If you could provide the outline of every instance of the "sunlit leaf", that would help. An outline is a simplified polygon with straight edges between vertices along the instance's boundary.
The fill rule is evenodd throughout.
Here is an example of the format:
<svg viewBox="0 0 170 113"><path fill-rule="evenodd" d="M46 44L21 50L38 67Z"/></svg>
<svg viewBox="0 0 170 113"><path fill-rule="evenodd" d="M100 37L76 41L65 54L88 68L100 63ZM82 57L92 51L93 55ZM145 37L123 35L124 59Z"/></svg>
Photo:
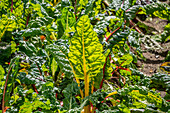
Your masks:
<svg viewBox="0 0 170 113"><path fill-rule="evenodd" d="M99 40L96 33L93 30L92 25L90 25L90 21L88 18L88 16L82 16L77 24L76 31L77 29L77 31L71 40L71 44L70 48L69 57L71 61L75 66L76 73L76 77L80 78L81 79L86 79L83 77L87 75L89 78L97 75L102 70L99 70L103 67L104 61L104 56L102 53L102 46L99 42Z"/></svg>
<svg viewBox="0 0 170 113"><path fill-rule="evenodd" d="M51 65L52 75L54 78L55 74L55 73L58 67L57 62L56 63L55 58L53 58Z"/></svg>

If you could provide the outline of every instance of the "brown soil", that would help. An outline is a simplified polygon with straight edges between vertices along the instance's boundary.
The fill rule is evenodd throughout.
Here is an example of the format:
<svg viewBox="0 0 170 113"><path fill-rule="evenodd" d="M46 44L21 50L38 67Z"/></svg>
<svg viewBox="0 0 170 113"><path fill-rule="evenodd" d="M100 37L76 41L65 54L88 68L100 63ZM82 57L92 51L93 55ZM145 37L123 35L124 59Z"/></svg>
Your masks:
<svg viewBox="0 0 170 113"><path fill-rule="evenodd" d="M162 44L163 49L164 48L163 50L153 51L147 51L143 52L143 56L147 59L145 60L139 60L139 64L140 66L139 70L145 74L145 75L150 76L151 76L155 73L160 72L160 69L159 68L164 61L165 58L167 54L170 49L170 42L169 42ZM142 50L146 50L143 46L142 49Z"/></svg>
<svg viewBox="0 0 170 113"><path fill-rule="evenodd" d="M146 75L151 76L155 73L159 72L160 70L159 68L164 61L164 60L167 55L168 51L170 51L170 40L162 44L159 43L163 49L159 50L147 50L143 44L141 45L143 53L143 55L146 59L145 61L143 60L139 60L139 64L140 66L139 70L145 74ZM154 19L144 21L141 23L143 23L148 26L155 29L153 30L156 31L158 34L164 31L164 26L167 25L168 22L165 20L164 20L157 18L152 18Z"/></svg>

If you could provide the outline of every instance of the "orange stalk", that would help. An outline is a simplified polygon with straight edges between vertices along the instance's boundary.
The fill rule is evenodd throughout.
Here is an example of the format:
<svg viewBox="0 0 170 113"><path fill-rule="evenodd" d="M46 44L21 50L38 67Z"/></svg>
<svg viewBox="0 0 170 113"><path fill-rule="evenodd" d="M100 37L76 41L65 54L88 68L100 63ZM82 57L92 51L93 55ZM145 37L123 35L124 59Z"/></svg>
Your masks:
<svg viewBox="0 0 170 113"><path fill-rule="evenodd" d="M94 81L93 81L91 90L91 94L93 94L94 88Z"/></svg>

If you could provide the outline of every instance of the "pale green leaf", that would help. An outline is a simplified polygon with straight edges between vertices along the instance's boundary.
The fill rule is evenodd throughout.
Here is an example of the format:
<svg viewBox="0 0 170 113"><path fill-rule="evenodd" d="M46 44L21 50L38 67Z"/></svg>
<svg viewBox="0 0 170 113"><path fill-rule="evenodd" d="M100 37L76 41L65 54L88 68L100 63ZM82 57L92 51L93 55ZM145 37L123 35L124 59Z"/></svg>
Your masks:
<svg viewBox="0 0 170 113"><path fill-rule="evenodd" d="M119 64L123 64L120 66L125 66L130 64L133 60L133 58L130 54L127 54L123 55L123 56L118 58L118 59Z"/></svg>
<svg viewBox="0 0 170 113"><path fill-rule="evenodd" d="M90 24L90 20L87 15L83 16L82 16L77 24L76 28L76 32L72 39L71 38L71 43L69 55L70 61L74 64L76 73L76 77L77 77L80 79L84 79L84 75L84 71L86 71L85 74L86 73L88 77L93 77L97 75L97 74L101 72L101 68L103 68L103 63L104 65L105 59L103 53L103 48L98 39L97 34L93 29L92 25ZM83 57L83 53L84 51L84 55ZM84 64L86 64L85 66L84 68ZM87 70L84 70L85 68Z"/></svg>
<svg viewBox="0 0 170 113"><path fill-rule="evenodd" d="M55 75L55 73L58 67L57 62L56 63L55 58L53 58L51 65L52 76L54 77Z"/></svg>

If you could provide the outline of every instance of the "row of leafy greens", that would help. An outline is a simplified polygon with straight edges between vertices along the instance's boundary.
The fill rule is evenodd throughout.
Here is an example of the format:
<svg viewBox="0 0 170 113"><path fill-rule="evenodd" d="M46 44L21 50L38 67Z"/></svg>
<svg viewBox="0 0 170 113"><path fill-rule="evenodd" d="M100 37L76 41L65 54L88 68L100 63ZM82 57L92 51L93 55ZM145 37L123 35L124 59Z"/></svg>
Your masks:
<svg viewBox="0 0 170 113"><path fill-rule="evenodd" d="M169 15L170 11L169 5L154 0L154 1L120 0L57 0L4 0L0 2L0 59L0 112L19 113L31 112L40 113L56 112L61 113L123 113L128 113L132 112L136 113L145 112L145 113L152 112L168 112L170 106L169 101L169 83L170 79L169 75L158 73L151 77L145 76L142 72L138 71L136 64L138 59L144 59L140 46L140 39L143 35L133 21L136 17L141 15L150 16L155 16L170 21ZM168 41L170 24L166 25L164 35L160 35L163 41ZM158 88L168 93L163 99L157 91L151 88Z"/></svg>

